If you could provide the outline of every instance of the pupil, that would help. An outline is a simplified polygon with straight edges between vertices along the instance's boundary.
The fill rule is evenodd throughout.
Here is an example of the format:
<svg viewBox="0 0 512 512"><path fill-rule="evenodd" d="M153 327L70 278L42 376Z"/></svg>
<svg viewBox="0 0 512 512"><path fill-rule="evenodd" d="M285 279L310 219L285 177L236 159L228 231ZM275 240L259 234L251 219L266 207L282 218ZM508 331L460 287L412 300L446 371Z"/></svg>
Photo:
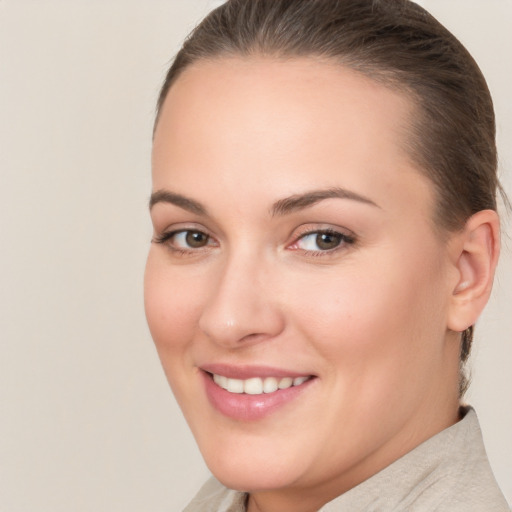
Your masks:
<svg viewBox="0 0 512 512"><path fill-rule="evenodd" d="M191 246L189 247L197 248L205 246L207 242L207 236L200 232L196 232L192 231L187 233L186 238L187 245Z"/></svg>
<svg viewBox="0 0 512 512"><path fill-rule="evenodd" d="M325 250L332 249L336 247L340 244L341 240L341 236L336 234L328 233L319 233L316 238L316 243L319 248Z"/></svg>

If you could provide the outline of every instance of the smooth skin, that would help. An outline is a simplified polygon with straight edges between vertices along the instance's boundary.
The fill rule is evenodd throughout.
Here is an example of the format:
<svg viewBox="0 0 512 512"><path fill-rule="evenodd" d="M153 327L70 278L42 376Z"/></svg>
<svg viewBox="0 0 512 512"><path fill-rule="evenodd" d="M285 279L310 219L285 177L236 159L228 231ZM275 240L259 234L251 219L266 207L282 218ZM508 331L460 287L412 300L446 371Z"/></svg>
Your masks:
<svg viewBox="0 0 512 512"><path fill-rule="evenodd" d="M461 331L476 321L489 296L499 248L499 224L496 212L484 211L474 215L460 232L440 235L440 227L434 225L435 194L430 181L421 174L404 149L414 105L407 97L337 64L309 58L281 61L272 58L254 57L199 62L186 69L169 91L155 132L153 156L153 192L157 201L150 208L154 231L145 277L145 303L149 326L170 384L212 473L228 487L250 492L248 512L311 512L369 477L458 420L458 363ZM259 421L236 421L221 414L207 400L200 368L211 363L272 366L316 377L301 395ZM295 201L306 193L309 201Z"/></svg>

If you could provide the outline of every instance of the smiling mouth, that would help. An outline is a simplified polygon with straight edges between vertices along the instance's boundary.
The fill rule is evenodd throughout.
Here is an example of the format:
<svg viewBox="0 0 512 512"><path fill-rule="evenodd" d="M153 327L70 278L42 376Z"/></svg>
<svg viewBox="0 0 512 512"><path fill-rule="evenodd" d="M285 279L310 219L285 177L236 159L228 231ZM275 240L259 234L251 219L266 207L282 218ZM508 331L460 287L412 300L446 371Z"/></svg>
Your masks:
<svg viewBox="0 0 512 512"><path fill-rule="evenodd" d="M312 376L286 377L279 378L275 377L256 377L245 379L241 379L229 378L225 376L217 374L210 374L215 384L230 393L239 394L257 395L273 393L279 390L282 390L301 385L307 381L312 379Z"/></svg>
<svg viewBox="0 0 512 512"><path fill-rule="evenodd" d="M274 414L283 407L293 403L301 396L314 386L317 376L291 372L287 370L265 366L236 366L221 364L208 364L200 368L205 387L206 395L211 405L219 412L232 420L244 422L260 421L269 415Z"/></svg>

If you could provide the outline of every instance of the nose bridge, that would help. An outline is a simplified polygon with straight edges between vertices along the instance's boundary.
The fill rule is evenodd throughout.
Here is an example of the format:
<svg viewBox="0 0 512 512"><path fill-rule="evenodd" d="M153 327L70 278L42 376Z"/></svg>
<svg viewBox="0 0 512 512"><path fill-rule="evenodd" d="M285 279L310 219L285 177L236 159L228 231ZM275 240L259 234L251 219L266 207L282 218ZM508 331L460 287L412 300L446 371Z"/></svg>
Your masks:
<svg viewBox="0 0 512 512"><path fill-rule="evenodd" d="M199 323L200 328L210 339L231 349L243 344L260 341L274 337L283 329L284 323L281 311L272 293L272 272L269 272L269 262L262 256L250 251L245 248L232 253L224 261L215 282L208 300L202 312Z"/></svg>

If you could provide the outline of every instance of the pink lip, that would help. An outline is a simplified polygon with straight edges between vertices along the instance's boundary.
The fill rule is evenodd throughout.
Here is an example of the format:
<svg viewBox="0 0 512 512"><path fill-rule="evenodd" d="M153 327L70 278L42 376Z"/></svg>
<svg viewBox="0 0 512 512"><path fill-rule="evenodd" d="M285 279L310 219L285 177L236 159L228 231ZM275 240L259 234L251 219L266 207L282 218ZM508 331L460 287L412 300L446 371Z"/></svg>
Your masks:
<svg viewBox="0 0 512 512"><path fill-rule="evenodd" d="M298 386L294 386L266 394L255 395L231 393L227 391L215 384L211 375L205 371L201 371L205 387L207 397L212 406L223 415L235 420L248 422L260 420L275 412L279 409L289 404L299 397L316 379L311 379ZM253 372L251 367L250 376L246 377L257 376L263 377L262 373ZM267 376L276 376L275 372ZM225 373L219 372L219 374L227 376ZM241 378L233 376L229 378ZM244 375L248 374L242 371Z"/></svg>

